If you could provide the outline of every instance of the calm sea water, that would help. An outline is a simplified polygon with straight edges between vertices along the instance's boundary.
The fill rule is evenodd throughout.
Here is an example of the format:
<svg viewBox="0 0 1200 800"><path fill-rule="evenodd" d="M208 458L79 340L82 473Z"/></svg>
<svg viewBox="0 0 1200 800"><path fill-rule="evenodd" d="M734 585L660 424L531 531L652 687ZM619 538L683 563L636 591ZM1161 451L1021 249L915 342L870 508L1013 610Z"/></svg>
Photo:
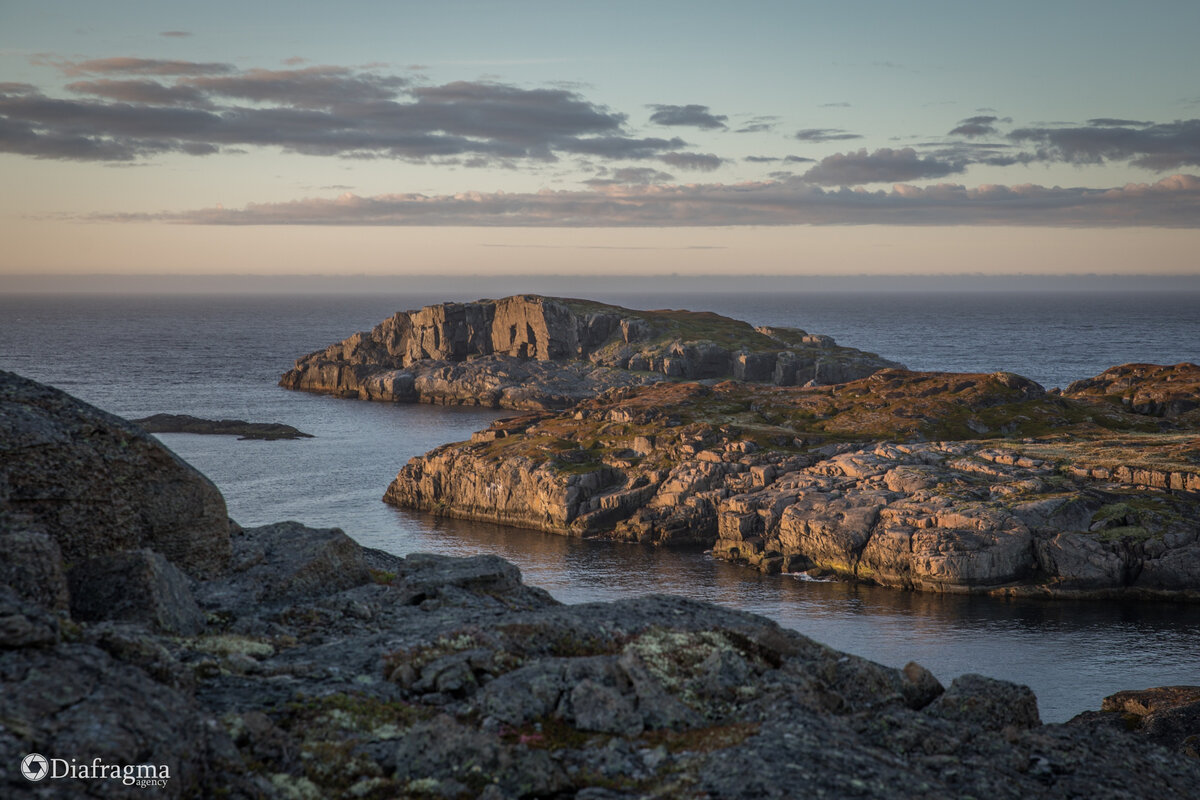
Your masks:
<svg viewBox="0 0 1200 800"><path fill-rule="evenodd" d="M293 518L314 526L340 526L362 543L400 554L423 550L451 554L496 553L519 564L526 579L570 603L659 592L681 594L761 613L839 649L897 666L916 659L945 682L962 673L976 672L1031 685L1046 721L1064 720L1120 689L1200 682L1200 608L1170 603L1043 602L933 596L846 584L802 582L788 576L765 576L693 553L584 541L497 526L436 519L391 508L379 501L389 481L408 459L444 442L464 439L498 415L493 411L363 403L284 391L274 384L296 357L369 327L395 311L447 299L474 299L460 292L431 296L0 296L0 367L49 383L120 416L136 417L161 412L291 423L317 438L291 442L241 442L229 437L164 434L161 440L213 479L226 496L231 515L246 526ZM1200 361L1200 294L996 294L594 295L598 299L635 307L709 309L760 324L791 325L834 336L840 343L871 350L919 369L1016 372L1057 387L1125 361Z"/></svg>

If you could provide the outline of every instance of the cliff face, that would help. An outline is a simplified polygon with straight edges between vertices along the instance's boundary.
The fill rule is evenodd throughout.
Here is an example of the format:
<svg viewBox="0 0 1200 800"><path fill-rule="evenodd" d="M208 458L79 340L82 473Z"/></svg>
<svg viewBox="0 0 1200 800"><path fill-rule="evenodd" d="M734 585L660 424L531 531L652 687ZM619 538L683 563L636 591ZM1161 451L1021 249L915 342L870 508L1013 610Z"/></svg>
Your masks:
<svg viewBox="0 0 1200 800"><path fill-rule="evenodd" d="M638 311L587 301L524 295L468 303L447 303L396 314L372 329L299 359L279 384L288 388L376 400L465 404L526 409L565 407L610 388L652 383L666 379L729 378L782 385L825 384L855 379L896 364L869 353L838 346L830 338L784 328L761 328L706 312L670 311Z"/></svg>
<svg viewBox="0 0 1200 800"><path fill-rule="evenodd" d="M407 464L390 486L384 500L405 507L562 533L662 544L704 544L716 556L772 571L829 573L891 586L942 592L986 592L1058 595L1157 594L1200 599L1200 440L1185 420L1170 425L1126 410L1120 403L1047 394L1035 383L1011 374L972 375L891 370L835 387L784 388L739 384L668 384L611 392L565 413L501 420L466 443L444 446Z"/></svg>

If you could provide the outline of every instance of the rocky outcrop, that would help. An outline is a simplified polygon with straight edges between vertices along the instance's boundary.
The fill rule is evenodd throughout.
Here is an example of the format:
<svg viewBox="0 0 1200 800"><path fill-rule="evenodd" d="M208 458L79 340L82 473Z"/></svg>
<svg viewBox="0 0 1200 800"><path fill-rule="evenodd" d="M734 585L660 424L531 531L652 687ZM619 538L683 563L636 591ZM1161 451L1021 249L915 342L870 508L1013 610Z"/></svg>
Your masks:
<svg viewBox="0 0 1200 800"><path fill-rule="evenodd" d="M1185 427L1151 433L1159 424L1103 401L1060 397L1019 376L892 371L834 387L782 388L737 384L675 384L613 392L558 415L533 415L499 421L467 443L445 445L413 460L399 472L383 499L399 506L571 535L594 536L659 544L702 544L717 556L768 571L806 571L925 591L1084 596L1167 596L1200 600L1200 459L1195 432Z"/></svg>
<svg viewBox="0 0 1200 800"><path fill-rule="evenodd" d="M29 590L43 574L30 554L46 551L49 536L12 536L23 556L8 563L0 587L0 764L0 790L7 796L139 796L150 788L163 797L431 797L755 798L792 795L796 786L816 796L1187 797L1200 781L1200 762L1161 748L1154 737L1126 730L1121 711L1089 713L1067 725L1041 725L1035 698L1027 688L977 675L958 676L948 689L917 663L898 670L835 651L755 615L664 595L567 607L522 582L517 567L491 555L462 559L416 553L404 558L361 547L339 530L283 523L234 531L223 567L204 579L187 579L159 553L135 548L68 564L70 617L55 594ZM75 776L29 780L14 768L28 754L120 770L118 777ZM1172 730L1195 734L1192 717L1175 715Z"/></svg>
<svg viewBox="0 0 1200 800"><path fill-rule="evenodd" d="M267 440L313 438L311 434L304 433L291 426L280 423L253 423L242 420L209 420L181 414L156 414L148 417L132 420L144 430L151 433L187 433L209 435L236 435L242 440Z"/></svg>
<svg viewBox="0 0 1200 800"><path fill-rule="evenodd" d="M146 547L158 552L195 577L222 572L230 556L229 528L224 499L210 481L137 426L88 405L60 391L7 372L0 372L0 529L42 532L54 540L65 562L74 563L120 551Z"/></svg>
<svg viewBox="0 0 1200 800"><path fill-rule="evenodd" d="M477 405L521 409L564 408L609 389L673 379L736 379L780 385L827 384L855 379L896 364L869 353L837 346L831 338L786 328L761 328L706 312L633 310L589 301L523 295L471 303L446 303L396 314L372 329L299 359L279 384L287 388L375 400Z"/></svg>
<svg viewBox="0 0 1200 800"><path fill-rule="evenodd" d="M348 553L326 549L292 560L279 544L290 536L334 543L337 533L268 525L236 536L234 566L226 576L196 585L209 622L199 636L166 636L141 623L73 623L68 635L49 613L0 591L1 759L12 765L30 751L55 759L82 752L107 764L153 763L170 771L161 796L308 797L418 796L511 798L556 795L659 798L787 796L794 785L831 796L1114 797L1185 798L1200 778L1200 763L1169 751L1119 724L1120 713L1093 713L1066 725L1042 725L1029 689L976 675L957 677L948 689L916 663L897 670L829 649L754 615L664 596L566 607L522 583L514 566L493 557L392 556L358 548L357 561L376 564L368 576L333 586L317 581L265 601L253 590L270 564L287 574L337 572ZM0 775L6 791L36 798L121 793L120 781L75 778L29 782L13 769Z"/></svg>
<svg viewBox="0 0 1200 800"><path fill-rule="evenodd" d="M1170 748L1196 759L1200 759L1200 686L1170 686L1140 690L1122 691L1104 698L1101 707L1102 712L1119 714L1126 727L1165 747Z"/></svg>
<svg viewBox="0 0 1200 800"><path fill-rule="evenodd" d="M1063 393L1070 397L1104 399L1120 403L1135 413L1163 417L1179 417L1200 408L1200 366L1185 362L1170 366L1147 364L1127 364L1111 368L1094 377L1071 383Z"/></svg>

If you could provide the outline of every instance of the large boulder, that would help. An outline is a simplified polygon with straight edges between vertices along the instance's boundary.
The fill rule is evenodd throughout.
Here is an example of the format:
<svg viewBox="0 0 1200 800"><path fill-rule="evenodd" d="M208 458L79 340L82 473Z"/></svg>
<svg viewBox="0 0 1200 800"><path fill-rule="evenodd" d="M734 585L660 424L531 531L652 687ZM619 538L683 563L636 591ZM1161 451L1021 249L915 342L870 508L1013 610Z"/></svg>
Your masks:
<svg viewBox="0 0 1200 800"><path fill-rule="evenodd" d="M116 620L142 622L164 632L186 635L197 634L204 626L205 620L189 588L186 577L170 562L158 553L144 549L104 555L74 566L69 574L71 614L75 619L85 621Z"/></svg>
<svg viewBox="0 0 1200 800"><path fill-rule="evenodd" d="M58 390L11 373L0 371L0 516L8 516L8 526L44 532L55 540L67 565L123 550L148 548L160 553L195 577L211 576L224 570L230 557L229 526L225 503L214 484L160 443L131 423L93 407Z"/></svg>

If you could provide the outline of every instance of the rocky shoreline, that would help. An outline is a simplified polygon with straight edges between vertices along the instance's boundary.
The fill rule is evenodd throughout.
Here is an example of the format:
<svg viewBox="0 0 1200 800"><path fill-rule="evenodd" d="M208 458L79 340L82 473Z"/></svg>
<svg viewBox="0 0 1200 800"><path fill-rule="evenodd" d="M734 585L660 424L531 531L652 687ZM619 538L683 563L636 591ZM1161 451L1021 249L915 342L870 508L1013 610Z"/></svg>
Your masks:
<svg viewBox="0 0 1200 800"><path fill-rule="evenodd" d="M1064 725L1042 725L1028 688L966 674L945 687L918 664L895 670L835 651L753 614L666 596L567 607L522 582L516 567L495 557L453 558L416 554L402 558L361 547L338 529L316 530L291 522L244 530L228 519L216 487L135 426L31 381L0 371L0 676L0 786L23 797L142 796L146 789L118 778L25 778L17 768L28 753L116 765L157 764L165 797L294 798L751 798L807 796L1186 798L1199 784L1200 687L1124 693Z"/></svg>
<svg viewBox="0 0 1200 800"><path fill-rule="evenodd" d="M716 556L768 571L806 571L914 590L1069 597L1151 597L1200 600L1200 420L1195 409L1200 366L1183 364L1172 367L1121 367L1058 393L1019 376L881 371L867 378L827 387L772 387L741 383L674 383L611 391L566 411L500 420L468 442L445 445L409 462L386 491L386 502L437 514L496 522L556 533L667 545L704 545ZM1094 388L1119 379L1126 395Z"/></svg>
<svg viewBox="0 0 1200 800"><path fill-rule="evenodd" d="M870 353L836 345L832 338L789 328L760 328L711 313L672 310L640 311L585 300L521 295L494 300L441 304L398 313L373 328L301 358L279 381L284 388L378 401L470 405L526 410L565 408L610 389L651 384L665 380L726 378L779 385L826 384L854 379L897 364Z"/></svg>
<svg viewBox="0 0 1200 800"><path fill-rule="evenodd" d="M373 329L299 359L280 385L372 400L478 405L533 411L411 460L386 490L385 501L400 507L569 535L666 545L700 545L721 558L771 572L806 572L923 591L1075 597L1200 598L1200 366L1130 364L1051 392L1021 376L910 372L891 362L796 329L761 328L706 312L638 311L581 300L522 295L472 303L448 303L396 314Z"/></svg>

